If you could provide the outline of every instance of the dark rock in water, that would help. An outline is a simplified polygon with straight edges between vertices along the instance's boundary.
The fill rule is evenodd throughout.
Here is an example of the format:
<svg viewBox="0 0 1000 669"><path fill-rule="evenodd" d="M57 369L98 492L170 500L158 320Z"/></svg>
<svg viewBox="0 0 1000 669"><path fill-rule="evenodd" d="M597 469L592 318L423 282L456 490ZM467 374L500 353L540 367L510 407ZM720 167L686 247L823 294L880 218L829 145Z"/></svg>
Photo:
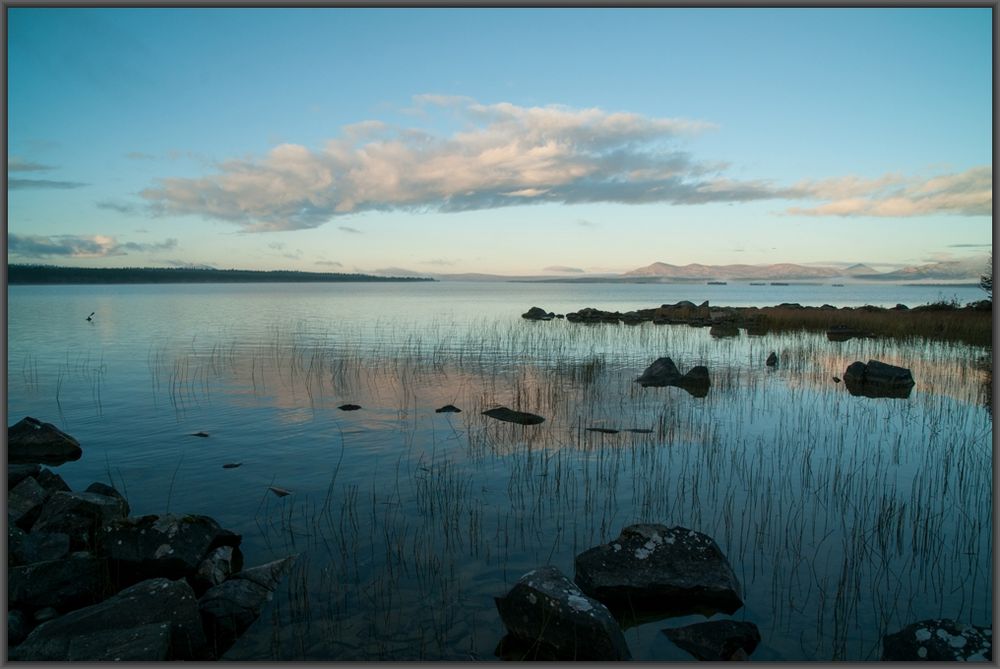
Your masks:
<svg viewBox="0 0 1000 669"><path fill-rule="evenodd" d="M643 611L651 614L678 615L695 612L733 612L742 606L739 583L728 561L713 539L701 533L678 526L671 528L657 524L639 524L624 528L617 540L589 549L575 558L576 581L582 590L617 611Z"/></svg>
<svg viewBox="0 0 1000 669"><path fill-rule="evenodd" d="M661 357L651 364L636 381L644 387L658 387L673 386L682 388L695 397L703 397L707 395L710 384L708 369L703 366L695 366L682 376L670 357Z"/></svg>
<svg viewBox="0 0 1000 669"><path fill-rule="evenodd" d="M888 364L873 360L869 360L867 364L857 361L848 366L844 374L844 382L851 395L875 398L897 398L904 399L909 397L915 383L909 369Z"/></svg>
<svg viewBox="0 0 1000 669"><path fill-rule="evenodd" d="M69 461L78 460L83 453L78 441L49 423L44 423L32 417L26 417L14 425L8 427L8 446L7 450L8 464L38 463L56 465Z"/></svg>
<svg viewBox="0 0 1000 669"><path fill-rule="evenodd" d="M771 367L776 366L778 362L778 358L775 352L772 351L769 355L766 360L766 365Z"/></svg>
<svg viewBox="0 0 1000 669"><path fill-rule="evenodd" d="M679 382L681 375L678 369L670 357L661 357L654 361L643 373L636 381L644 387L659 387L675 385Z"/></svg>
<svg viewBox="0 0 1000 669"><path fill-rule="evenodd" d="M8 527L8 566L18 566L63 559L70 553L70 537L64 533L32 532L27 534L15 527Z"/></svg>
<svg viewBox="0 0 1000 669"><path fill-rule="evenodd" d="M522 314L522 318L533 320L550 320L556 316L553 312L548 312L536 306L532 306L526 313Z"/></svg>
<svg viewBox="0 0 1000 669"><path fill-rule="evenodd" d="M753 653L761 639L758 627L754 623L729 620L720 620L693 624L687 626L661 630L669 639L699 660L706 661L724 661L733 659L739 653L738 660Z"/></svg>
<svg viewBox="0 0 1000 669"><path fill-rule="evenodd" d="M124 512L126 516L131 512L130 506L124 496L112 486L99 482L94 482L87 487L85 491L86 492L94 493L121 500L124 506Z"/></svg>
<svg viewBox="0 0 1000 669"><path fill-rule="evenodd" d="M52 607L60 611L67 611L99 602L109 594L107 564L106 560L86 555L80 555L57 560L42 562L8 569L8 605L26 611L33 611L45 607Z"/></svg>
<svg viewBox="0 0 1000 669"><path fill-rule="evenodd" d="M607 428L597 427L588 427L585 431L592 432L596 432L606 434L618 434L620 430Z"/></svg>
<svg viewBox="0 0 1000 669"><path fill-rule="evenodd" d="M123 500L94 493L63 492L54 492L44 505L38 518L32 527L32 532L60 532L69 535L72 549L89 549L95 546L102 528L112 522L125 518L125 504Z"/></svg>
<svg viewBox="0 0 1000 669"><path fill-rule="evenodd" d="M30 630L28 620L22 611L14 609L9 609L8 614L8 629L7 638L8 646L15 646L21 643L27 636Z"/></svg>
<svg viewBox="0 0 1000 669"><path fill-rule="evenodd" d="M200 432L193 433L189 436L194 436L202 438L208 438L210 435L207 433L202 431L198 431Z"/></svg>
<svg viewBox="0 0 1000 669"><path fill-rule="evenodd" d="M337 408L343 411L354 411L359 410L362 408L360 405L352 404L343 404Z"/></svg>
<svg viewBox="0 0 1000 669"><path fill-rule="evenodd" d="M236 468L242 465L242 463L227 463L222 465L222 468L227 469Z"/></svg>
<svg viewBox="0 0 1000 669"><path fill-rule="evenodd" d="M841 381L842 380L838 377L834 376L832 377L831 377L834 382L839 384Z"/></svg>
<svg viewBox="0 0 1000 669"><path fill-rule="evenodd" d="M244 571L209 589L199 601L198 607L205 625L209 644L216 657L221 657L258 617L265 604L272 596L285 572L289 569L295 560L294 556Z"/></svg>
<svg viewBox="0 0 1000 669"><path fill-rule="evenodd" d="M242 569L243 559L242 553L238 547L226 546L220 546L212 551L200 564L189 580L195 592L199 597L212 587L221 584L234 573L238 572Z"/></svg>
<svg viewBox="0 0 1000 669"><path fill-rule="evenodd" d="M114 580L119 587L152 578L162 577L177 579L192 576L211 551L220 546L238 547L242 537L220 527L216 521L207 516L169 514L159 517L154 515L128 519L111 524L101 541L103 552L109 559Z"/></svg>
<svg viewBox="0 0 1000 669"><path fill-rule="evenodd" d="M435 410L436 413L457 413L462 411L453 405L449 404Z"/></svg>
<svg viewBox="0 0 1000 669"><path fill-rule="evenodd" d="M561 660L628 660L631 656L626 641L617 622L606 607L598 601L586 595L554 566L546 566L523 575L505 596L495 598L497 609L505 626L511 635L522 641L535 643L544 650L543 656Z"/></svg>
<svg viewBox="0 0 1000 669"><path fill-rule="evenodd" d="M23 480L28 477L36 478L42 469L39 464L8 464L8 490L12 489Z"/></svg>
<svg viewBox="0 0 1000 669"><path fill-rule="evenodd" d="M288 490L275 486L271 486L267 489L280 498L292 494L292 491Z"/></svg>
<svg viewBox="0 0 1000 669"><path fill-rule="evenodd" d="M210 659L194 594L187 581L158 578L138 583L97 604L69 612L36 628L21 645L10 651L10 659L24 661L90 661L104 658L105 652L121 643L129 647L136 647L127 640L141 637L148 640L147 632L140 633L137 629L156 624L170 633L169 650L165 653L153 643L149 647L150 659L191 660Z"/></svg>
<svg viewBox="0 0 1000 669"><path fill-rule="evenodd" d="M624 430L631 433L644 434L651 434L655 431L651 429L639 428L631 428Z"/></svg>
<svg viewBox="0 0 1000 669"><path fill-rule="evenodd" d="M964 624L948 619L930 619L914 623L893 634L889 634L883 637L883 646L882 661L983 661L992 662L992 627L984 627Z"/></svg>
<svg viewBox="0 0 1000 669"><path fill-rule="evenodd" d="M506 407L500 407L481 412L482 414L502 421L517 423L523 425L534 425L544 422L545 418L535 414L512 410Z"/></svg>
<svg viewBox="0 0 1000 669"><path fill-rule="evenodd" d="M9 520L13 521L18 526L24 529L30 529L39 516L44 504L47 500L51 493L40 486L34 478L28 477L23 480L8 492L7 507Z"/></svg>

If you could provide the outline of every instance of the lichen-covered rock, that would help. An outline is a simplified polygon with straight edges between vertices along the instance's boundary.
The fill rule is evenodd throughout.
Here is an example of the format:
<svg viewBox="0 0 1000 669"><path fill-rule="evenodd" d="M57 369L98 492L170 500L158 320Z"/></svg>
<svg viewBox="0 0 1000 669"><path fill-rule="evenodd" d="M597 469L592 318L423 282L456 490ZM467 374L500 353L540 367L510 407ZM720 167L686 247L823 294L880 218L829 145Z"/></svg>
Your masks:
<svg viewBox="0 0 1000 669"><path fill-rule="evenodd" d="M237 547L241 540L240 536L222 528L215 520L207 516L167 514L163 516L152 515L121 520L109 525L102 534L101 552L108 557L113 580L120 587L151 578L162 577L176 579L192 576L211 551L221 546Z"/></svg>
<svg viewBox="0 0 1000 669"><path fill-rule="evenodd" d="M291 566L296 558L292 556L240 572L228 580L209 589L199 600L198 605L210 645L216 657L221 657L233 644L258 618L264 606L272 597L283 575Z"/></svg>
<svg viewBox="0 0 1000 669"><path fill-rule="evenodd" d="M975 661L992 662L992 628L963 624L950 619L930 619L914 623L897 632L883 637L883 651L881 659L885 661Z"/></svg>
<svg viewBox="0 0 1000 669"><path fill-rule="evenodd" d="M590 660L601 661L630 659L631 655L618 623L607 608L598 601L586 595L554 566L547 566L529 572L520 578L507 595L496 598L496 605L502 620L510 634L522 641L535 643L545 651L542 656L562 660Z"/></svg>
<svg viewBox="0 0 1000 669"><path fill-rule="evenodd" d="M95 661L104 658L107 649L127 646L137 638L148 639L148 631L137 630L156 623L170 632L170 645L165 657L148 659L193 660L210 659L193 591L185 581L159 578L141 582L99 603L69 612L34 629L21 645L10 650L9 659L25 661Z"/></svg>
<svg viewBox="0 0 1000 669"><path fill-rule="evenodd" d="M613 610L641 610L651 613L677 614L718 611L730 614L742 606L740 585L728 561L714 540L704 534L679 526L671 528L658 524L639 524L624 528L617 540L589 549L575 558L576 582L584 592L608 605Z"/></svg>
<svg viewBox="0 0 1000 669"><path fill-rule="evenodd" d="M107 567L106 561L86 554L11 568L8 573L8 605L29 612L51 606L62 613L98 602L109 594Z"/></svg>
<svg viewBox="0 0 1000 669"><path fill-rule="evenodd" d="M32 532L60 532L69 535L72 549L92 549L95 545L101 528L114 521L125 517L125 508L122 500L92 493L66 492L60 491L52 494L43 506L38 518L32 526Z"/></svg>
<svg viewBox="0 0 1000 669"><path fill-rule="evenodd" d="M231 546L221 546L211 551L205 559L200 563L195 572L188 580L199 597L210 588L223 582L242 568L243 560L242 554L239 549Z"/></svg>
<svg viewBox="0 0 1000 669"><path fill-rule="evenodd" d="M678 646L688 652L700 661L725 661L733 659L744 659L754 652L761 639L757 626L750 622L727 620L720 620L693 624L684 627L664 629L663 633Z"/></svg>
<svg viewBox="0 0 1000 669"><path fill-rule="evenodd" d="M8 436L7 455L9 464L39 463L56 465L79 459L82 454L82 449L76 439L58 429L52 424L43 422L31 417L26 417L14 425L8 427Z"/></svg>

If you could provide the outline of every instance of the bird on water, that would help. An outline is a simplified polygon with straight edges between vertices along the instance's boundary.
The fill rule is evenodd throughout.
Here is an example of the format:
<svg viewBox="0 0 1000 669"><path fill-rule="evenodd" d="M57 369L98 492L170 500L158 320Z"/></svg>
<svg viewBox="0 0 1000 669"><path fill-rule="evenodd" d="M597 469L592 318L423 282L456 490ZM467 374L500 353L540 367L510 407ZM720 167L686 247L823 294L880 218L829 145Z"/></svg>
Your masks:
<svg viewBox="0 0 1000 669"><path fill-rule="evenodd" d="M88 321L92 322L93 320L93 316L94 316L96 312L92 312L86 319Z"/></svg>

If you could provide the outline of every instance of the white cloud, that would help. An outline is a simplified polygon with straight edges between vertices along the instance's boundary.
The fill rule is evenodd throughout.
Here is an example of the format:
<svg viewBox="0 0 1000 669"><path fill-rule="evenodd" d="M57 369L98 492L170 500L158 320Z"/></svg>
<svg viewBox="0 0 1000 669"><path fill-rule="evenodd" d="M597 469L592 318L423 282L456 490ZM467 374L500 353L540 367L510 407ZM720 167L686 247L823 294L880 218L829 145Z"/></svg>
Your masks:
<svg viewBox="0 0 1000 669"><path fill-rule="evenodd" d="M50 236L10 234L8 240L8 250L11 255L30 258L63 257L89 258L126 255L130 252L156 252L177 248L177 240L173 238L154 243L119 242L115 237L104 235L79 236L73 235L60 235Z"/></svg>

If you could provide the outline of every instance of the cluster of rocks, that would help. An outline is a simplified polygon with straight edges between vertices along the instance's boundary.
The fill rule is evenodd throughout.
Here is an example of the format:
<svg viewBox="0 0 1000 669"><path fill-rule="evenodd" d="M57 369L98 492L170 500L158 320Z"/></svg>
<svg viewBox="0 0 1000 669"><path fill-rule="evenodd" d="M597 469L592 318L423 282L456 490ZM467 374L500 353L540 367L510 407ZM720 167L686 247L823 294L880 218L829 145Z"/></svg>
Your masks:
<svg viewBox="0 0 1000 669"><path fill-rule="evenodd" d="M244 570L240 535L225 529L209 516L168 514L131 517L127 500L111 486L96 482L82 492L73 492L60 476L33 459L56 462L70 437L50 424L28 417L8 429L8 443L22 462L8 464L8 652L11 660L38 661L142 661L218 659L256 619L294 557Z"/></svg>
<svg viewBox="0 0 1000 669"><path fill-rule="evenodd" d="M496 598L496 607L508 632L496 651L502 657L566 660L624 660L632 657L622 631L622 623L639 614L658 618L695 613L732 613L742 606L740 585L726 557L712 538L691 529L654 524L628 525L614 541L588 549L575 558L575 579L571 580L552 564L529 572L520 578L506 595ZM718 621L664 630L680 647L703 659L740 659L733 656L751 654L761 639L754 624Z"/></svg>
<svg viewBox="0 0 1000 669"><path fill-rule="evenodd" d="M883 650L881 661L970 661L992 662L992 628L963 624L950 619L930 619L913 623L898 632L883 636Z"/></svg>
<svg viewBox="0 0 1000 669"><path fill-rule="evenodd" d="M670 357L661 357L652 363L635 382L645 387L661 387L672 386L682 388L694 397L706 397L711 385L709 373L707 367L700 365L693 367L682 375Z"/></svg>

